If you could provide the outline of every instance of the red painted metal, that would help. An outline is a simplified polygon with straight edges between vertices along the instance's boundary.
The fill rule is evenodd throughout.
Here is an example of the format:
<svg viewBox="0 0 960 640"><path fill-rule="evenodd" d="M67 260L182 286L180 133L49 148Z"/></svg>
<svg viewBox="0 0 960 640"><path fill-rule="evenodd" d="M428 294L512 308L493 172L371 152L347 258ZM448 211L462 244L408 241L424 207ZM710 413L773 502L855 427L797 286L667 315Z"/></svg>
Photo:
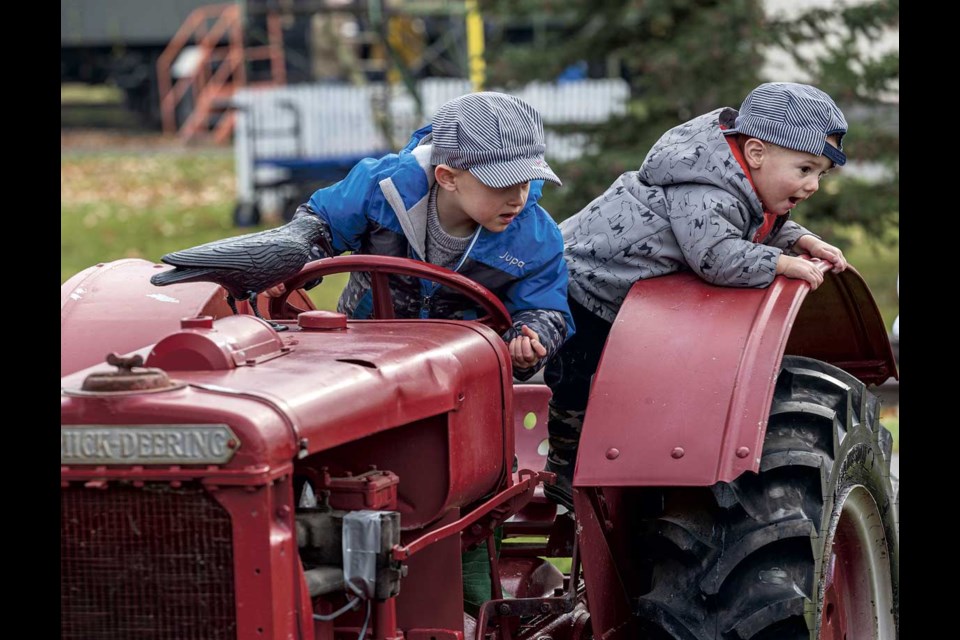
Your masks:
<svg viewBox="0 0 960 640"><path fill-rule="evenodd" d="M590 620L594 636L611 640L630 640L637 637L623 570L628 570L632 562L630 551L635 545L624 548L619 539L613 537L613 523L617 521L617 508L611 512L604 489L590 488L574 488L574 502L580 530L579 541L579 552L583 567L584 579L590 601ZM621 534L629 534L625 527L619 527Z"/></svg>
<svg viewBox="0 0 960 640"><path fill-rule="evenodd" d="M61 639L99 638L103 640L123 640L142 636L144 629L154 630L149 636L158 640L182 640L192 638L235 639L234 567L230 515L196 484L176 490L168 485L152 485L147 489L120 486L109 491L72 487L61 492L61 574L75 576L69 584L61 581ZM193 523L189 530L183 529L183 522Z"/></svg>
<svg viewBox="0 0 960 640"><path fill-rule="evenodd" d="M819 640L847 640L850 625L847 619L847 610L858 589L852 583L851 568L846 565L848 552L841 546L835 544L830 556L825 562L826 583L822 607L822 619Z"/></svg>
<svg viewBox="0 0 960 640"><path fill-rule="evenodd" d="M233 315L226 302L223 289L212 283L177 284L161 288L150 285L149 280L156 270L168 267L138 259L124 259L91 267L73 276L61 286L61 376L102 362L110 350L125 354L142 348L179 329L183 318L202 316L220 318ZM302 290L292 293L292 301L306 309L315 309L309 298ZM249 306L244 302L237 305L242 312L249 312Z"/></svg>
<svg viewBox="0 0 960 640"><path fill-rule="evenodd" d="M390 471L371 470L355 476L333 477L325 469L321 469L319 474L311 473L306 474L314 484L315 491L330 491L329 507L339 510L397 510L397 487L400 479Z"/></svg>
<svg viewBox="0 0 960 640"><path fill-rule="evenodd" d="M208 328L192 328L197 324L188 319L183 330L161 339L151 350L145 365L171 371L203 371L226 370L244 366L253 366L291 352L291 347L285 345L275 330L267 322L252 316L238 315L220 319Z"/></svg>
<svg viewBox="0 0 960 640"><path fill-rule="evenodd" d="M492 531L530 499L534 488L540 481L539 473L531 472L521 472L521 481L500 492L495 496L474 509L466 516L439 529L434 530L412 542L396 547L392 551L392 556L395 560L404 561L417 553L441 540L457 534L463 534L463 545L468 546L489 537Z"/></svg>
<svg viewBox="0 0 960 640"><path fill-rule="evenodd" d="M827 273L823 284L804 299L791 328L784 353L809 357L830 363L849 372L868 385L881 384L890 378L900 379L886 327L871 293L860 275L852 268L840 274Z"/></svg>
<svg viewBox="0 0 960 640"><path fill-rule="evenodd" d="M406 632L406 640L464 640L464 633L460 630L438 629L413 629Z"/></svg>
<svg viewBox="0 0 960 640"><path fill-rule="evenodd" d="M453 271L427 263L395 257L356 254L322 259L309 263L295 276L284 283L287 292L295 291L317 277L339 273L361 271L370 272L373 292L374 318L388 319L393 317L393 305L388 286L387 274L395 274L427 279L440 284L466 296L481 306L488 315L477 320L502 333L512 326L509 313L498 298L483 286ZM271 318L291 317L285 307L287 299L285 295L270 300Z"/></svg>
<svg viewBox="0 0 960 640"><path fill-rule="evenodd" d="M380 640L403 640L404 637L403 632L398 629L396 606L396 598L390 598L382 602L378 601L373 604L373 638Z"/></svg>
<svg viewBox="0 0 960 640"><path fill-rule="evenodd" d="M195 518L179 512L170 518L165 530L179 556L201 558L201 549L226 543L228 549L232 546L232 585L225 585L231 590L234 610L230 613L236 638L243 640L266 637L281 638L311 638L310 620L296 614L300 584L299 565L292 524L292 511L279 508L292 502L290 475L291 467L286 466L271 483L252 486L205 486L204 495L220 504L229 516L226 542L221 535L205 534L196 527L207 526L207 518ZM133 481L133 491L105 481L98 490L71 486L68 491L95 491L108 503L125 490L145 513L156 514L143 500L157 491L146 475L138 476L136 470L130 470L123 479L141 478L141 482ZM182 609L173 606L170 593L162 592L158 602L153 603L158 613L150 628L172 628L176 638L191 638L177 633L176 618L168 620L166 616L178 616ZM149 599L143 590L124 589L122 599L111 592L104 601L108 611L113 607L150 607ZM133 565L137 554L149 551L133 541L145 534L132 532L126 548L116 543L109 550L111 561ZM192 564L185 575L171 574L167 579L170 587L197 577L196 567ZM68 565L61 573L61 583L74 588L80 584L76 571ZM220 615L217 608L193 614L201 623L214 624L205 616ZM103 468L74 471L73 476L104 474ZM223 580L221 576L217 582L203 585L205 595L211 595ZM289 602L282 610L263 606L264 602ZM101 589L117 582L108 574L103 574ZM152 572L137 579L157 580L159 576ZM138 507L130 505L130 516L120 519L128 523ZM181 485L179 480L169 482L170 490L178 490ZM76 624L75 619L61 616L62 624ZM84 549L83 554L88 562L90 550ZM94 633L93 637L113 637ZM187 481L189 475L179 476Z"/></svg>
<svg viewBox="0 0 960 640"><path fill-rule="evenodd" d="M543 468L546 460L546 450L548 411L548 402L552 394L548 386L539 384L516 384L513 389L514 397L514 419L517 448L518 469L527 469L538 470Z"/></svg>
<svg viewBox="0 0 960 640"><path fill-rule="evenodd" d="M519 481L519 470L524 469L542 470L545 463L547 434L548 404L551 392L547 386L539 384L515 384L513 389L514 403L514 424L517 465L513 481ZM543 495L543 485L537 485L530 501L504 525L504 537L519 536L548 536L553 529L558 506ZM511 547L510 553L527 555L545 551L545 545L537 543L524 543ZM544 483L554 482L552 473L541 473Z"/></svg>
<svg viewBox="0 0 960 640"><path fill-rule="evenodd" d="M824 284L812 295L804 282L780 277L767 289L716 288L691 274L679 274L638 282L631 290L615 322L592 386L575 473L574 486L708 486L758 469L768 412L783 352L816 358L841 366L864 379L875 382L897 374L893 356L879 312L861 277L851 269L841 274L826 273ZM607 456L612 447L619 451L618 456Z"/></svg>
<svg viewBox="0 0 960 640"><path fill-rule="evenodd" d="M346 332L317 333L289 331L281 338L294 353L250 366L218 371L178 371L175 380L188 384L187 390L126 399L130 406L149 414L174 417L198 411L208 415L206 423L244 424L241 441L278 437L270 446L270 466L289 459L303 446L303 454L331 452L330 469L338 476L345 460L362 460L405 476L399 469L409 469L409 478L414 478L420 456L433 455L444 461L442 482L423 490L433 497L406 503L404 521L412 526L437 519L446 509L476 500L504 477L504 453L513 454L513 424L504 419L504 409L512 411L509 393L510 367L505 345L495 333L478 324L447 321L396 320L389 323L354 322ZM426 429L423 435L436 434L435 451L410 452L407 444L387 444L382 451L367 444L364 451L336 451L339 446L436 415L446 416L435 430ZM221 319L214 323L224 342L239 341L247 328L237 321L255 321L247 317ZM62 401L63 424L71 424L76 399L65 395ZM85 371L61 379L64 389L80 389ZM238 400L246 407L235 416L226 414L231 400ZM103 424L124 424L117 411L104 418ZM404 485L400 485L401 510L404 511ZM345 390L363 403L348 402ZM400 450L409 453L408 460L398 460ZM269 428L271 420L281 426L277 432ZM269 379L270 391L265 391L263 381ZM258 428L246 416L261 421ZM488 425L482 432L471 425Z"/></svg>
<svg viewBox="0 0 960 640"><path fill-rule="evenodd" d="M317 312L301 289L285 299L260 300L267 315L284 316L290 330L279 334L255 317L229 315L219 287L199 283L158 289L147 282L156 265L131 259L87 270L61 288L62 361L61 400L62 447L61 485L65 494L108 503L113 494L139 498L157 490L173 493L190 490L218 512L229 528L216 534L219 552L229 552L236 638L355 639L363 622L364 606L330 622L314 622L312 612L329 613L347 602L338 593L310 599L297 546L297 490L307 481L336 508L398 510L401 515L400 543L391 554L406 570L399 596L374 604L369 634L377 640L460 640L477 636L476 625L464 626L460 548L490 539L492 529L526 504L506 528L507 532L550 532L549 543L512 549L508 542L490 565L518 599L495 599L481 609L480 628L493 621L495 638L555 638L636 638L629 595L640 591L631 520L642 484L711 484L755 467L781 353L797 353L837 363L871 382L896 373L883 325L864 285L855 273L832 276L810 297L805 284L779 279L767 290L719 289L686 274L659 278L636 285L616 322L594 386L575 479L576 526L535 495L542 465L549 390L539 384L513 387L508 352L498 332L475 322L404 320L347 321L340 315ZM133 430L171 424L226 424L235 435L232 459L222 464L74 464L63 448L82 427L123 426ZM486 308L495 326L510 320L491 293L445 270L396 259L351 256L315 261L287 284L289 290L321 274L372 269L382 285L390 272L431 278L465 291ZM104 370L103 355L113 351L140 355L166 372L172 384L144 390L83 391L88 374ZM838 569L861 558L840 519L825 604L845 608L861 571ZM572 553L571 579L560 597L557 571L531 553ZM193 531L191 517L169 517L162 526ZM61 588L77 587L77 568L61 570ZM223 597L216 607L189 614L225 618ZM67 607L67 623L84 635L83 619ZM391 313L386 286L378 288L381 314ZM212 541L201 536L184 544L187 554ZM84 553L76 544L60 557L69 563ZM78 509L77 522L94 522L95 511ZM511 478L516 436L521 471ZM824 633L850 626L826 621ZM581 557L587 593L578 588ZM124 567L124 557L110 558L107 566ZM141 598L132 588L123 606ZM184 579L171 575L175 590ZM129 555L139 549L118 544Z"/></svg>
<svg viewBox="0 0 960 640"><path fill-rule="evenodd" d="M583 603L583 594L579 592L579 559L575 545L571 561L571 570L565 589L555 589L552 595L525 597L516 594L512 597L504 598L498 580L494 581L493 597L481 606L472 632L476 640L484 640L488 631L488 623L496 621L496 630L493 637L499 639L510 640L515 633L519 637L540 639L543 627L552 627L558 618L564 621L558 631L573 622L574 618L568 618L567 615L575 611L578 605ZM491 565L496 567L496 561L493 540L488 538L488 548ZM561 633L559 637L566 637L567 633Z"/></svg>
<svg viewBox="0 0 960 640"><path fill-rule="evenodd" d="M344 314L328 311L312 311L299 313L297 317L299 328L304 329L326 331L347 329L347 319Z"/></svg>
<svg viewBox="0 0 960 640"><path fill-rule="evenodd" d="M216 319L193 319L181 325L181 316L199 314L197 307L219 295L217 287L195 284L182 286L197 302L189 315L172 302L167 324L94 335L91 331L104 315L92 313L98 299L127 309L125 321L154 320L150 263L130 261L102 273L117 276L106 287L100 274L92 297L72 300L63 325L76 336L93 335L100 351L132 350L162 362L175 386L149 392L85 393L80 387L89 373L107 368L99 364L61 378L61 428L171 424L228 424L239 442L232 459L223 465L62 465L61 484L68 490L110 492L125 484L140 488L159 482L175 487L196 483L229 513L232 529L238 638L314 638L315 630L308 611L298 611L305 587L295 539L293 478L313 477L325 466L334 477L363 474L372 464L399 477L395 501L402 516L402 545L459 520L461 510L509 486L513 447L512 394L509 355L499 334L475 322L401 320L349 322L345 330L307 331L294 324L281 335L251 316L223 317L219 310L207 314ZM436 638L462 638L462 602L459 536L452 535L423 549L407 561L408 573L396 603L379 606L372 621L378 637L388 638L408 629L414 635L437 629ZM350 611L334 624L316 623L316 638L331 638L363 624L359 613Z"/></svg>
<svg viewBox="0 0 960 640"><path fill-rule="evenodd" d="M411 634L427 629L444 629L450 631L462 631L464 622L463 615L463 597L460 541L454 536L442 540L410 558L405 564L409 570L402 582L401 593L398 599L398 616L401 629L410 630ZM456 520L458 513L452 511L429 528L440 528ZM408 544L423 531L409 531L402 534L401 544Z"/></svg>
<svg viewBox="0 0 960 640"><path fill-rule="evenodd" d="M562 589L564 584L564 576L554 565L541 557L515 557L506 555L505 547L501 547L501 555L498 561L500 569L499 574L503 589L517 598L546 597L554 595L555 589Z"/></svg>
<svg viewBox="0 0 960 640"><path fill-rule="evenodd" d="M865 488L857 487L836 497L840 512L834 511L836 522L832 537L828 531L829 550L823 559L823 575L818 586L823 589L819 612L819 640L873 639L892 637L895 633L894 613L891 609L892 587L889 578L889 560L883 527L877 525L881 517L876 503Z"/></svg>

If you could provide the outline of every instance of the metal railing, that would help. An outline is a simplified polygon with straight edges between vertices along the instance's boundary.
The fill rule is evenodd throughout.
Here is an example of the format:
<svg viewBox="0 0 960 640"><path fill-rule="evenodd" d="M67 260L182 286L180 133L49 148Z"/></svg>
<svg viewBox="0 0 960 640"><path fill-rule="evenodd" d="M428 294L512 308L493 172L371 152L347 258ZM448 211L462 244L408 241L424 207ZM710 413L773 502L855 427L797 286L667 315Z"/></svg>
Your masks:
<svg viewBox="0 0 960 640"><path fill-rule="evenodd" d="M225 142L233 132L235 113L223 110L238 87L251 86L247 79L247 61L270 60L271 80L255 84L271 86L285 84L286 80L282 33L279 14L267 14L268 45L244 47L242 15L238 4L221 4L198 8L189 15L158 59L157 70L163 132L178 133L185 142L209 132L217 142ZM189 45L196 47L197 55L189 70L181 77L173 79L173 67ZM178 119L178 111L189 112Z"/></svg>

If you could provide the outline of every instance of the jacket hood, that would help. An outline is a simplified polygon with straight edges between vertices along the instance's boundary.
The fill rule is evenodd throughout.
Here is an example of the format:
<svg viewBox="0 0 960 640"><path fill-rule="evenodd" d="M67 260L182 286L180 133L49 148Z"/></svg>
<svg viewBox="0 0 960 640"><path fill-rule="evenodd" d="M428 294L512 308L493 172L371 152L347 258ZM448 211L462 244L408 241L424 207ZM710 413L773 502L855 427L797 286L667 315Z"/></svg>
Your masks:
<svg viewBox="0 0 960 640"><path fill-rule="evenodd" d="M732 128L738 112L730 108L720 108L691 120L666 132L651 149L638 171L638 176L642 183L662 187L692 183L712 185L731 193L750 205L751 215L763 218L762 204L746 173L734 156L721 127Z"/></svg>

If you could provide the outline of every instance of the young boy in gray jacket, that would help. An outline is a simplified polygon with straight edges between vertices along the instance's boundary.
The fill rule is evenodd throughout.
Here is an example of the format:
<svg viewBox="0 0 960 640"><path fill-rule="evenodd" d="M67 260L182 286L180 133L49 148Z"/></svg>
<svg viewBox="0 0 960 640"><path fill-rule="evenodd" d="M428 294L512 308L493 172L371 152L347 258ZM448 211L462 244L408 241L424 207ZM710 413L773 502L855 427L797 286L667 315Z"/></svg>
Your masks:
<svg viewBox="0 0 960 640"><path fill-rule="evenodd" d="M548 428L550 448L545 470L557 473L557 484L544 488L548 497L572 510L572 479L578 443L591 382L609 331L628 291L636 281L689 269L711 284L736 287L767 287L777 275L805 280L815 290L824 278L813 262L786 254L790 251L830 262L837 273L848 266L841 251L788 218L791 210L818 190L820 180L831 168L847 162L840 142L848 127L844 115L828 95L813 86L790 83L767 83L748 94L739 111L722 107L669 130L652 148L639 169L622 174L606 192L561 225L566 260L570 273L569 300L577 332L546 365L545 380L553 391Z"/></svg>

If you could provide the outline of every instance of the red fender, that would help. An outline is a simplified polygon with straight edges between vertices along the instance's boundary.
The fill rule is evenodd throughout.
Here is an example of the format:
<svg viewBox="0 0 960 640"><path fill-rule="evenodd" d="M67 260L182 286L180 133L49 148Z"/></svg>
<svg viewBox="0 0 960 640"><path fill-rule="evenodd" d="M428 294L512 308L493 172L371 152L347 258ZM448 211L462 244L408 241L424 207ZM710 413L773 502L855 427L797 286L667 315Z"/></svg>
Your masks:
<svg viewBox="0 0 960 640"><path fill-rule="evenodd" d="M899 376L884 324L874 300L861 276L850 268L842 274L825 273L825 282L812 294L805 282L779 277L765 290L712 286L689 272L637 282L629 293L615 321L592 386L575 473L574 486L709 486L719 481L731 481L746 471L758 471L767 418L781 361L785 353L819 359L842 368L869 384Z"/></svg>

